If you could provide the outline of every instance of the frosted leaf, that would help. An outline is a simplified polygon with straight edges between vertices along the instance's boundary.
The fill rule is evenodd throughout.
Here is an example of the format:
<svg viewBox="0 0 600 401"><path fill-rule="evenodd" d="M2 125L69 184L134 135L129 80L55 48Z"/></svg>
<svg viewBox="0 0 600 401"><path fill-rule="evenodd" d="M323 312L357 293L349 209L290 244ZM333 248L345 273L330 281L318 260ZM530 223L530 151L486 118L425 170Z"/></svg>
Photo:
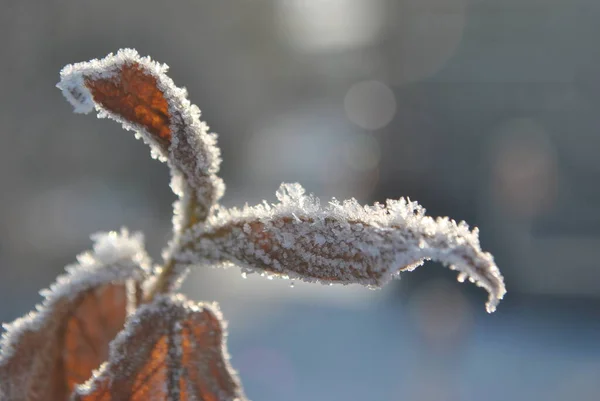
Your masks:
<svg viewBox="0 0 600 401"><path fill-rule="evenodd" d="M72 397L72 401L150 401L185 400L244 401L245 397L236 374L229 365L225 342L224 322L216 305L198 304L187 301L182 295L157 296L153 302L142 306L129 319L124 329L111 344L109 359L89 381L77 387Z"/></svg>
<svg viewBox="0 0 600 401"><path fill-rule="evenodd" d="M20 401L67 400L72 389L89 378L91 373L108 357L108 344L123 327L127 315L128 299L127 282L132 281L140 282L146 274L148 258L143 248L141 235L130 236L125 230L120 233L95 234L94 250L78 255L78 263L67 267L68 273L62 276L48 289L41 292L45 299L42 304L37 306L37 310L5 326L6 331L2 339L0 355L0 394L4 394L2 400Z"/></svg>
<svg viewBox="0 0 600 401"><path fill-rule="evenodd" d="M110 54L104 58L65 66L60 73L61 79L57 86L78 113L87 113L96 108L99 117L109 117L121 123L125 129L135 131L138 136L151 146L153 156L169 163L175 176L182 173L186 182L194 190L196 207L200 209L197 213L203 220L212 207L220 198L224 191L224 184L217 174L221 160L220 151L216 144L216 134L208 132L209 127L200 120L200 110L187 99L187 91L183 88L178 88L166 74L169 66L152 61L149 57L141 57L134 49L121 49L116 55ZM178 195L182 195L179 185L174 190Z"/></svg>
<svg viewBox="0 0 600 401"><path fill-rule="evenodd" d="M265 272L269 275L281 276L308 281L349 284L357 283L372 287L380 287L400 272L413 270L427 260L438 261L460 272L488 291L487 311L492 313L506 292L502 276L491 255L481 250L477 229L470 230L465 222L458 223L445 217L435 219L425 215L425 211L420 205L407 199L388 200L385 205L362 206L353 199L341 202L334 199L324 208L313 195L305 195L300 184L283 184L277 192L279 203L271 205L265 204L239 209L219 209L204 224L195 226L187 235L183 249L176 257L180 266L195 264L233 263L250 271Z"/></svg>

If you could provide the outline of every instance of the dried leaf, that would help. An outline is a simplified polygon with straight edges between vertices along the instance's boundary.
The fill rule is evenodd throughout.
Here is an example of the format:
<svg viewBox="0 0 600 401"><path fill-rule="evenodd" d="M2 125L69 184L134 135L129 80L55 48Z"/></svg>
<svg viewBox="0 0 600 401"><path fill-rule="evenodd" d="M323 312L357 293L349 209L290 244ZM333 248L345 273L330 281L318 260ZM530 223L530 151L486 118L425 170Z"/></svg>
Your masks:
<svg viewBox="0 0 600 401"><path fill-rule="evenodd" d="M152 304L143 305L128 321L124 329L111 345L109 360L88 382L78 387L73 394L72 401L141 401L194 400L229 401L245 399L239 380L229 364L225 343L225 334L220 312L213 306L189 302L181 295L157 296Z"/></svg>
<svg viewBox="0 0 600 401"><path fill-rule="evenodd" d="M187 183L194 191L195 218L202 221L224 193L224 184L217 174L221 160L220 151L216 145L216 135L208 132L209 127L200 120L200 110L188 101L186 89L176 87L166 73L169 66L159 64L146 57L140 57L136 51L131 49L121 49L116 55L110 54L102 59L68 65L61 71L61 80L57 85L78 113L87 113L96 108L99 117L109 117L121 123L125 129L136 131L136 135L152 146L154 156L169 162L175 177L172 188L179 195L183 197ZM187 203L178 207L180 212L188 207ZM185 181L177 179L178 174L183 174Z"/></svg>
<svg viewBox="0 0 600 401"><path fill-rule="evenodd" d="M127 232L96 235L94 250L78 256L78 263L67 267L68 274L59 277L50 289L42 291L45 301L34 312L5 326L6 330L1 343L0 364L0 392L3 400L18 401L67 400L75 385L86 381L93 370L99 367L108 357L108 344L122 328L126 319L128 302L127 281L141 281L144 277L148 259L143 249L140 235L129 236Z"/></svg>
<svg viewBox="0 0 600 401"><path fill-rule="evenodd" d="M353 199L341 203L333 199L324 209L316 198L304 194L304 189L298 184L283 184L277 193L280 203L272 205L265 204L241 209L219 210L202 225L197 225L187 236L183 251L176 255L180 268L193 264L233 263L242 266L246 272L259 271L273 275L308 281L349 284L357 283L373 287L380 287L401 271L412 270L427 260L439 261L460 272L459 282L467 278L489 291L488 312L493 312L506 292L502 276L491 255L481 250L477 230L470 230L465 222L458 223L447 218L434 219L425 215L425 210L415 202L403 199L387 201L386 205L362 206Z"/></svg>

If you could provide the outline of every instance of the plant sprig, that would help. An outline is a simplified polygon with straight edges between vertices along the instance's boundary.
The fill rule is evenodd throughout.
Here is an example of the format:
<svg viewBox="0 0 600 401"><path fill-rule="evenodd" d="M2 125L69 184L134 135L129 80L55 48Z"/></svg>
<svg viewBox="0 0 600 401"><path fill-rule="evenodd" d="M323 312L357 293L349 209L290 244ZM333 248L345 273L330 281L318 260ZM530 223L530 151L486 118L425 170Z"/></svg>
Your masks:
<svg viewBox="0 0 600 401"><path fill-rule="evenodd" d="M459 282L467 278L488 291L487 312L493 312L506 291L503 278L491 255L480 248L478 230L445 217L434 219L417 203L403 198L363 207L353 199L341 202L334 199L323 207L315 196L306 194L300 184L283 184L277 192L278 203L227 209L218 204L224 192L224 183L217 175L221 159L215 136L200 118L200 110L187 99L187 90L177 87L166 74L168 67L138 55L134 49L123 49L102 59L65 66L58 87L79 114L96 110L99 116L112 118L150 145L152 156L168 164L171 171L171 187L179 199L174 203L172 239L163 252L163 262L153 267L144 249L141 234L130 235L126 230L96 235L94 249L79 256L77 264L67 267L68 273L43 293L46 299L37 311L6 326L0 357L0 399L13 401L62 400L100 401L169 400L245 400L241 384L230 364L225 345L225 324L216 305L193 303L175 291L190 266L237 265L246 273L257 271L271 276L323 283L358 284L378 288L404 271L411 271L428 260L436 260L459 272Z"/></svg>

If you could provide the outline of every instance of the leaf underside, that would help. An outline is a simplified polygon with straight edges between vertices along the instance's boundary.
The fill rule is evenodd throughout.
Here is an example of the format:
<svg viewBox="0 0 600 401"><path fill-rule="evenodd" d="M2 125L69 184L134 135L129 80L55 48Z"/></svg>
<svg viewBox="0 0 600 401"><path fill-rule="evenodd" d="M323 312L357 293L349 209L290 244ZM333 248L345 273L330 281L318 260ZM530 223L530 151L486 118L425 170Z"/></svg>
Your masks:
<svg viewBox="0 0 600 401"><path fill-rule="evenodd" d="M142 306L130 319L123 330L111 345L110 359L90 381L78 387L73 396L72 401L149 401L192 400L232 401L245 399L237 377L229 364L224 341L225 335L220 313L209 305L192 303L179 296L158 296L152 304Z"/></svg>

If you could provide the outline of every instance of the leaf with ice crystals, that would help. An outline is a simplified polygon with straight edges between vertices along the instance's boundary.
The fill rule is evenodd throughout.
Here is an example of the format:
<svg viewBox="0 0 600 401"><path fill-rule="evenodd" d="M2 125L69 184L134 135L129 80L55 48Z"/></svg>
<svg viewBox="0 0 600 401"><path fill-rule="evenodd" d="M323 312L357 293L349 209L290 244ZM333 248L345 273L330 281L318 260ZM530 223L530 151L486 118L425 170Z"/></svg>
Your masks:
<svg viewBox="0 0 600 401"><path fill-rule="evenodd" d="M87 113L96 108L99 117L109 117L121 123L125 129L134 131L152 148L153 154L168 162L175 176L182 174L186 181L174 179L173 190L182 197L184 189L179 186L186 183L193 189L195 197L195 219L203 220L222 195L224 190L223 182L217 175L220 162L220 152L216 144L216 134L208 132L209 127L200 120L200 110L187 99L187 91L183 88L178 88L166 74L169 66L152 61L149 57L141 57L134 49L121 49L116 55L110 54L102 59L68 65L60 72L61 80L57 85L78 113ZM188 205L179 205L179 212L184 211Z"/></svg>
<svg viewBox="0 0 600 401"><path fill-rule="evenodd" d="M491 255L481 250L477 229L470 230L465 222L458 223L445 217L434 219L425 215L425 210L415 202L404 199L387 201L385 205L361 206L353 199L341 203L334 199L325 207L321 207L318 199L305 193L300 184L283 184L277 192L279 203L271 205L265 204L239 209L220 209L203 224L195 227L188 233L183 250L176 258L180 266L195 264L233 263L241 266L247 271L260 271L272 275L307 281L348 284L357 283L374 287L380 287L401 271L409 271L429 260L441 262L460 272L459 279L467 277L488 291L487 311L492 313L505 293L503 278Z"/></svg>
<svg viewBox="0 0 600 401"><path fill-rule="evenodd" d="M95 235L94 250L78 255L78 263L67 267L68 273L62 276L47 290L41 291L45 298L43 304L38 306L36 311L5 326L6 331L2 339L0 355L0 395L2 400L18 401L67 400L75 385L86 381L94 369L107 359L109 343L123 327L126 318L130 292L127 287L134 282L139 282L144 278L148 260L139 233L131 236L124 230L121 234L113 233Z"/></svg>
<svg viewBox="0 0 600 401"><path fill-rule="evenodd" d="M108 362L86 383L77 387L72 397L72 401L149 401L188 400L241 401L245 398L236 374L229 365L227 352L225 348L225 334L221 315L216 306L189 302L181 295L159 296L152 303L141 306L129 319L124 329L110 346L110 356Z"/></svg>

